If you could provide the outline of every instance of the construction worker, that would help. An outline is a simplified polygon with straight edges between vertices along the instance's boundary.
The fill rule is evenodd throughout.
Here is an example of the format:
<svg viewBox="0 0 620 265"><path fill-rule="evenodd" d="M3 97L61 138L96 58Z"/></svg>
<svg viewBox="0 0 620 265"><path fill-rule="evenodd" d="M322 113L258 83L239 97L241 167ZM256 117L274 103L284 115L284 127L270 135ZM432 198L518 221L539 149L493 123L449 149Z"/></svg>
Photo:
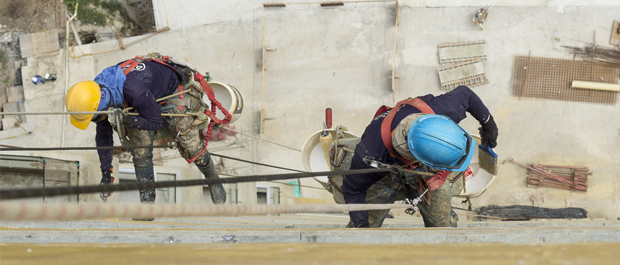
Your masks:
<svg viewBox="0 0 620 265"><path fill-rule="evenodd" d="M426 227L455 227L459 217L452 211L450 185L446 179L451 172L461 172L466 170L472 158L476 144L470 134L457 125L469 113L482 124L480 129L482 144L488 143L495 148L498 135L498 130L493 118L481 100L472 90L465 86L460 86L453 90L440 96L427 95L403 101L393 109L385 108L379 109L376 116L367 127L355 149L350 170L371 168L364 160L372 160L391 165L410 166L415 170L436 173L433 177L416 174L401 174L397 177L389 173L377 173L348 175L344 178L343 187L344 200L348 204L379 203L390 204L404 195L410 199L420 196L428 188L426 203L418 204ZM389 210L372 210L349 212L351 221L347 227L380 227Z"/></svg>
<svg viewBox="0 0 620 265"><path fill-rule="evenodd" d="M103 111L113 108L133 107L138 115L128 115L128 111L123 111L120 118L131 146L152 146L156 130L175 139L180 153L185 159L194 158L194 163L206 179L219 178L209 153L203 150L204 145L199 136L199 129L193 125L194 117L162 117L162 113L185 113L189 106L178 95L159 104L156 99L183 91L183 84L189 82L195 73L186 66L172 62L154 52L151 59L142 60L138 57L104 69L93 81L80 82L72 86L67 93L65 101L67 110L71 112ZM98 147L113 146L113 130L117 130L109 121L107 115L75 114L70 117L71 124L84 131L91 122L96 123L96 143ZM138 182L155 182L152 158L152 148L130 148ZM112 160L113 150L98 150L102 174L101 185L113 184L112 169ZM210 185L212 201L216 204L223 204L227 198L222 184ZM154 203L156 198L155 189L140 191L140 202L145 203ZM101 193L101 199L106 202L111 193Z"/></svg>

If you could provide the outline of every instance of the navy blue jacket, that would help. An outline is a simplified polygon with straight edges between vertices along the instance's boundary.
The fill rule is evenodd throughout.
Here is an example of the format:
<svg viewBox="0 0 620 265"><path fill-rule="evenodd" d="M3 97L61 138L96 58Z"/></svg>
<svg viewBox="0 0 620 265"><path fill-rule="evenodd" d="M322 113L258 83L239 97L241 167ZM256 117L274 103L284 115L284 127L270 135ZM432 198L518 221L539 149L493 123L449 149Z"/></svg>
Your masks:
<svg viewBox="0 0 620 265"><path fill-rule="evenodd" d="M466 112L468 112L477 120L482 124L489 118L489 111L477 95L472 90L465 86L460 86L449 92L436 97L430 94L418 97L427 104L437 114L443 115L448 117L456 123L458 123L466 117ZM396 158L391 156L384 144L381 135L381 125L385 117L390 112L386 112L375 117L367 127L361 138L360 142L356 147L350 170L371 168L365 164L362 159L365 158L389 164L405 165L403 162ZM346 203L351 204L359 204L366 203L366 195L368 188L384 177L386 173L376 173L347 175L344 180L343 189L343 193ZM404 105L397 112L391 125L392 132L400 122L402 120L409 115L422 112L410 105ZM350 212L350 216L356 225L368 221L368 211L361 211L359 212Z"/></svg>
<svg viewBox="0 0 620 265"><path fill-rule="evenodd" d="M149 130L157 130L162 126L163 122L159 105L155 99L176 93L178 88L179 79L175 71L164 65L154 62L143 62L136 66L126 77L123 87L123 97L129 107L134 107L140 115L138 116L131 116L135 119L130 128ZM97 122L96 133L96 143L98 147L103 146L113 146L113 129L107 119ZM113 150L98 150L99 157L101 165L101 169L107 169L112 168L111 162L112 158Z"/></svg>

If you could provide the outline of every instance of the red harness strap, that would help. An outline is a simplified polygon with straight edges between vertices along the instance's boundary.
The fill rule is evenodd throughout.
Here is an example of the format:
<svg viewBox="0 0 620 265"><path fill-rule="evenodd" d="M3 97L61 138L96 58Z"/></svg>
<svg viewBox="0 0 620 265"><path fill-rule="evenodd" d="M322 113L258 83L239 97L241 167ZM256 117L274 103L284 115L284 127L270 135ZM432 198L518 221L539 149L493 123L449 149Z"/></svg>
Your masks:
<svg viewBox="0 0 620 265"><path fill-rule="evenodd" d="M423 113L428 114L435 114L433 110L423 101L417 97L412 99L406 99L399 102L393 109L384 119L381 126L381 134L383 142L385 146L392 156L397 158L406 164L410 164L414 162L403 157L394 150L392 143L392 135L391 128L392 122L396 113L402 105L407 104L412 106L418 109ZM380 114L393 108L385 106L380 107L375 116Z"/></svg>
<svg viewBox="0 0 620 265"><path fill-rule="evenodd" d="M197 154L193 157L188 160L188 163L192 163L201 155L205 152L209 141L212 135L212 131L214 124L222 125L230 123L232 116L226 109L222 107L221 103L215 99L215 96L213 90L208 83L200 73L196 73L194 76L194 80L200 83L203 89L211 102L211 110L207 109L205 110L205 114L209 116L211 120L209 123L207 134L205 137L205 141L203 149ZM215 115L218 108L225 115L225 119L223 120L218 119Z"/></svg>

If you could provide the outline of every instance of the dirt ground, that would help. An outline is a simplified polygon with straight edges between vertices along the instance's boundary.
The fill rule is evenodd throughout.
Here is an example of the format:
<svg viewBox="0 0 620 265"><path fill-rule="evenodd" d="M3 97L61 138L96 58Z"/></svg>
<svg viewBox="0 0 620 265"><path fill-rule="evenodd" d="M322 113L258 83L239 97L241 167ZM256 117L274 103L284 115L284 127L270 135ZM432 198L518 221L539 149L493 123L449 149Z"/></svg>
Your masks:
<svg viewBox="0 0 620 265"><path fill-rule="evenodd" d="M6 32L7 30L16 31L16 30L30 33L44 31L45 29L56 28L56 6L59 1L57 0L2 0L0 3L0 21L1 27L0 32Z"/></svg>

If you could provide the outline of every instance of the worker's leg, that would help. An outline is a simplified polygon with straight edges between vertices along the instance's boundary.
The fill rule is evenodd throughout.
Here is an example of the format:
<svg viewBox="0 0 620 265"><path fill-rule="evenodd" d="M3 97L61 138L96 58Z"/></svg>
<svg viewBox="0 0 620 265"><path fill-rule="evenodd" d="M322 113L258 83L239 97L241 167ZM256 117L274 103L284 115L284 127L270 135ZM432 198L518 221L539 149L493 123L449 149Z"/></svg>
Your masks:
<svg viewBox="0 0 620 265"><path fill-rule="evenodd" d="M152 148L138 148L136 149L131 149L134 165L137 182L155 182L152 158L153 157ZM131 146L149 146L153 144L153 139L155 131L128 128L127 132ZM140 190L140 201L143 203L154 203L156 198L156 192L153 188L148 190Z"/></svg>
<svg viewBox="0 0 620 265"><path fill-rule="evenodd" d="M432 192L433 198L431 201L429 206L427 206L422 202L417 204L424 221L425 227L456 227L457 225L458 217L452 209L451 202L452 196L449 181L445 181L441 187L433 191ZM415 196L419 196L417 191L414 191Z"/></svg>
<svg viewBox="0 0 620 265"><path fill-rule="evenodd" d="M197 155L204 147L204 142L200 140L198 128L194 128L186 132L187 128L189 128L194 120L193 117L171 117L169 118L164 118L164 125L170 135L176 138L176 140L180 154L187 160ZM214 164L208 152L206 151L193 161L206 179L218 179L219 175L215 169ZM226 200L226 193L222 184L214 184L209 186L212 200L214 204L223 204ZM178 109L174 109L171 113L181 113ZM177 133L181 131L182 134Z"/></svg>
<svg viewBox="0 0 620 265"><path fill-rule="evenodd" d="M367 190L366 203L371 204L390 204L394 203L397 192L398 191L387 185L382 181L378 181ZM368 218L369 223L369 227L381 227L385 218L389 211L389 209L384 210L368 210L369 217ZM349 228L354 227L353 222L351 220L347 226Z"/></svg>

